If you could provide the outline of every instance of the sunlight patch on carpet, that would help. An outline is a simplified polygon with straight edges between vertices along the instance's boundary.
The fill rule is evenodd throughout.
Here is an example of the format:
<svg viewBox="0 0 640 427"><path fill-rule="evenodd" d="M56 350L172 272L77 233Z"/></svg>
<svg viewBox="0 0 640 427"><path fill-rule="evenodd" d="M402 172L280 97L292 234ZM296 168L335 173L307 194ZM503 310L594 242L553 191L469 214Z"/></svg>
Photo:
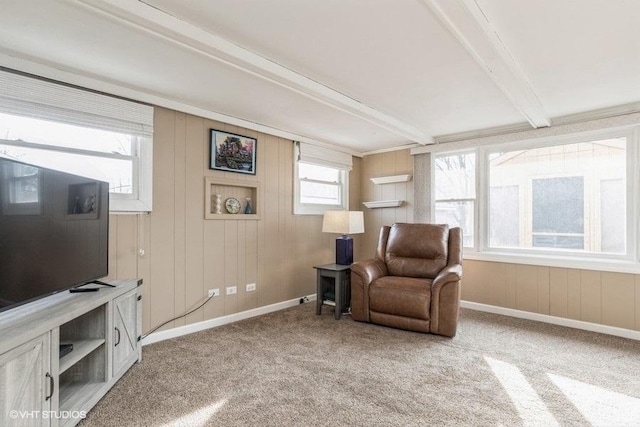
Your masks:
<svg viewBox="0 0 640 427"><path fill-rule="evenodd" d="M594 426L638 426L640 422L640 399L632 397L579 381L549 373L548 376L551 380L567 397L590 424Z"/></svg>
<svg viewBox="0 0 640 427"><path fill-rule="evenodd" d="M213 404L207 406L183 416L169 423L163 425L162 427L203 427L209 424L211 418L227 403L227 399L223 399Z"/></svg>
<svg viewBox="0 0 640 427"><path fill-rule="evenodd" d="M520 417L523 421L523 426L538 426L559 427L559 423L549 411L546 405L519 369L514 365L484 356L485 360L512 401Z"/></svg>

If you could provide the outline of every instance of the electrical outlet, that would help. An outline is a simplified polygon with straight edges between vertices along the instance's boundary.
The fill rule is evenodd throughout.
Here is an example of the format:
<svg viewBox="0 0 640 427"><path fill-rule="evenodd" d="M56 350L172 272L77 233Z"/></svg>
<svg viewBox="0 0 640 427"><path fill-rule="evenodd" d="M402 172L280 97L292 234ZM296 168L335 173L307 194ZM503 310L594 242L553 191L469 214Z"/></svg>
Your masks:
<svg viewBox="0 0 640 427"><path fill-rule="evenodd" d="M255 291L256 289L256 285L255 283L251 283L246 285L246 291L248 292Z"/></svg>
<svg viewBox="0 0 640 427"><path fill-rule="evenodd" d="M237 287L235 286L229 286L231 287L226 287L226 295L230 295L238 293L237 292Z"/></svg>
<svg viewBox="0 0 640 427"><path fill-rule="evenodd" d="M210 289L208 292L208 297L215 297L220 296L220 291L217 287L216 289Z"/></svg>

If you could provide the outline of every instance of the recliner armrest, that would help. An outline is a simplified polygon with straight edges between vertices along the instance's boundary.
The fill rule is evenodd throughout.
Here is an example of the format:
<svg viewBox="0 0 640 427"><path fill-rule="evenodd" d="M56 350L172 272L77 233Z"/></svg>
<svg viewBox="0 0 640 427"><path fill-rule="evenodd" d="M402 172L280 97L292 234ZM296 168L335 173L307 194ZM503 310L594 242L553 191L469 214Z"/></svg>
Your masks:
<svg viewBox="0 0 640 427"><path fill-rule="evenodd" d="M364 285L369 286L375 279L388 275L387 265L381 260L376 258L357 262L351 264L351 270L353 274L360 276L360 282Z"/></svg>
<svg viewBox="0 0 640 427"><path fill-rule="evenodd" d="M385 263L380 259L376 258L351 264L351 311L353 320L368 322L370 321L369 312L369 287L378 278L388 275L388 271Z"/></svg>
<svg viewBox="0 0 640 427"><path fill-rule="evenodd" d="M443 285L447 283L461 280L462 276L462 264L450 264L440 271L434 280L432 284L432 290L436 291L435 290Z"/></svg>
<svg viewBox="0 0 640 427"><path fill-rule="evenodd" d="M460 295L460 285L462 277L462 265L457 263L450 264L441 271L433 281L431 290L432 294L430 332L446 336L452 337L456 334Z"/></svg>

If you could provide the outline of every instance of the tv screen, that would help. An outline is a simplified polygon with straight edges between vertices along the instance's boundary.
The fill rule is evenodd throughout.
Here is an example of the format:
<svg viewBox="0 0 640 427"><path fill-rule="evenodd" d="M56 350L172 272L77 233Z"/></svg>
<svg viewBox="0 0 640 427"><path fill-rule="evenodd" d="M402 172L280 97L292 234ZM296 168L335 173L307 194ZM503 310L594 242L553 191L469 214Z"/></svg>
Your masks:
<svg viewBox="0 0 640 427"><path fill-rule="evenodd" d="M108 183L24 163L0 157L0 312L36 299L106 276L108 272L108 234L109 210Z"/></svg>

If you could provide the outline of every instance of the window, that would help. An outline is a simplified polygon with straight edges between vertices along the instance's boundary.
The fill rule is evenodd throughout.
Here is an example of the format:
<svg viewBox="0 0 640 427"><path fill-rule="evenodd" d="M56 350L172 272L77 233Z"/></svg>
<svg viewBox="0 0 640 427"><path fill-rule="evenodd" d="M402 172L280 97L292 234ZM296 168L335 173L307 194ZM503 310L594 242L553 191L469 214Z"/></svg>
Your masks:
<svg viewBox="0 0 640 427"><path fill-rule="evenodd" d="M640 201L638 187L631 178L637 174L640 161L635 141L640 133L639 129L624 130L593 132L585 136L571 135L551 140L535 140L495 145L487 144L467 152L438 152L432 156L433 181L432 185L434 221L463 227L465 238L464 245L472 250L466 252L477 259L500 260L510 256L522 257L518 262L526 262L527 257L542 257L577 261L597 258L608 261L637 260L636 248L639 238L631 214ZM585 264L570 264L580 267Z"/></svg>
<svg viewBox="0 0 640 427"><path fill-rule="evenodd" d="M601 248L602 252L618 253L624 253L625 249L625 211L621 209L611 209L612 206L624 206L625 202L626 194L624 179L621 178L617 179L603 179L600 184L600 216L601 238Z"/></svg>
<svg viewBox="0 0 640 427"><path fill-rule="evenodd" d="M540 250L565 250L588 253L625 253L625 245L619 242L625 237L626 209L625 191L617 190L617 203L606 203L608 195L602 192L615 181L620 188L626 178L626 137L622 137L513 150L488 151L489 219L489 248L514 248ZM616 237L608 236L605 231L612 231L617 223ZM613 239L619 243L610 243Z"/></svg>
<svg viewBox="0 0 640 427"><path fill-rule="evenodd" d="M501 247L509 247L518 246L520 229L519 200L519 186L494 186L490 188L489 199L493 202L490 204L489 219L489 229L490 233L489 238L492 246Z"/></svg>
<svg viewBox="0 0 640 427"><path fill-rule="evenodd" d="M351 168L351 155L332 151L307 144L297 143L295 151L294 182L294 214L322 214L327 210L348 210L348 175Z"/></svg>
<svg viewBox="0 0 640 427"><path fill-rule="evenodd" d="M341 171L333 168L298 162L298 173L300 185L300 200L301 204L328 205L335 207L341 207L342 201Z"/></svg>
<svg viewBox="0 0 640 427"><path fill-rule="evenodd" d="M106 181L110 182L110 193L132 197L136 188L137 178L133 174L138 159L135 155L139 150L139 139L131 135L97 129L93 129L25 117L14 116L0 113L0 152L14 159L49 167Z"/></svg>
<svg viewBox="0 0 640 427"><path fill-rule="evenodd" d="M460 153L458 154L449 154L436 157L434 162L435 176L435 223L447 223L452 227L461 227L463 231L463 246L468 247L473 247L474 241L474 227L476 186L475 182L476 170L476 153Z"/></svg>
<svg viewBox="0 0 640 427"><path fill-rule="evenodd" d="M0 72L0 154L23 162L109 182L111 211L151 211L151 189L153 108L128 101L11 73Z"/></svg>

